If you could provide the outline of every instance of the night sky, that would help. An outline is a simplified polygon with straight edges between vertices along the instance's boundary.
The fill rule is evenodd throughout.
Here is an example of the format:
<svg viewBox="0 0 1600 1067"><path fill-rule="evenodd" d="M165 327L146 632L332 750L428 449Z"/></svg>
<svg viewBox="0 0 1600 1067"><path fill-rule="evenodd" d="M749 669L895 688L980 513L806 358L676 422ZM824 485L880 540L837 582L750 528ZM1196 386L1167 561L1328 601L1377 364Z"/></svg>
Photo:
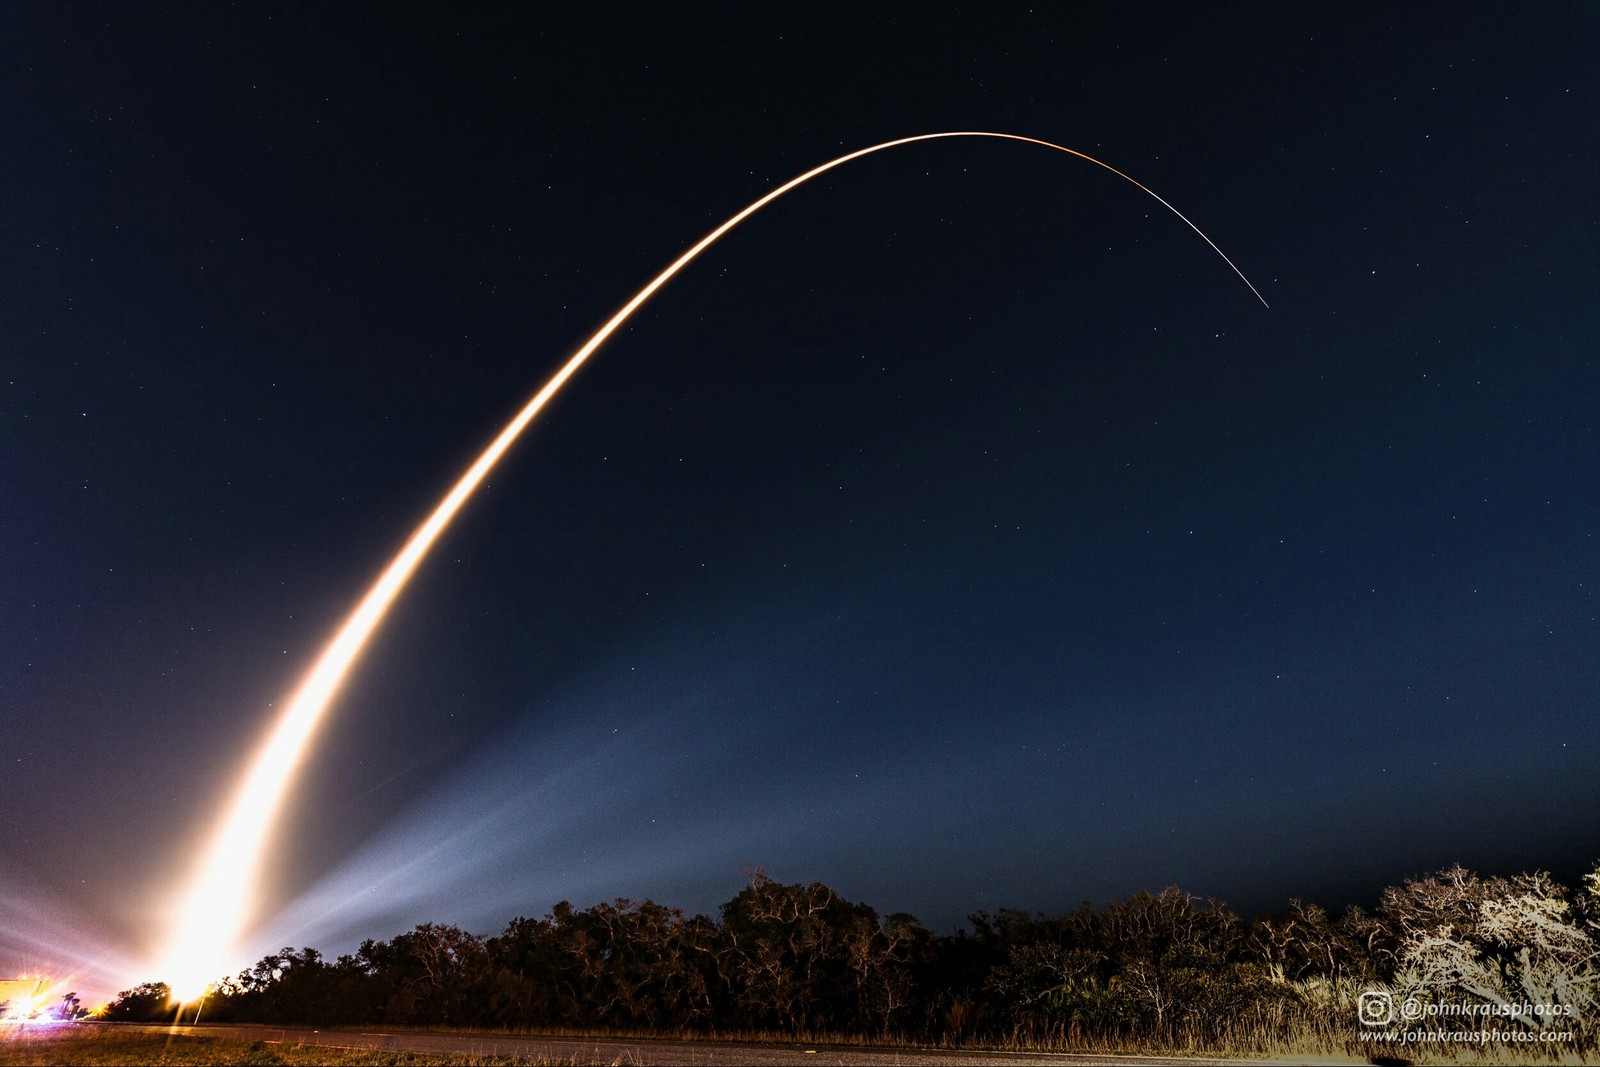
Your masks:
<svg viewBox="0 0 1600 1067"><path fill-rule="evenodd" d="M845 165L757 215L675 280L585 368L461 514L373 644L320 736L274 849L253 956L291 942L334 952L432 920L493 934L512 917L628 895L706 912L737 893L747 864L952 930L976 909L1064 910L1174 883L1252 914L1303 897L1338 907L1446 864L1574 878L1600 856L1600 602L1599 77L1600 7L1558 4L977 10L962 16L805 8L564 10L5 4L0 26L0 971L74 972L82 993L143 981L198 843L280 702L380 567L495 430L618 305L706 230L782 181L843 152L914 133L979 128L1046 138L1090 153L1147 184L1208 232L1272 302L1267 311L1204 242L1144 194L1093 165L1022 144L970 139L911 145Z"/></svg>

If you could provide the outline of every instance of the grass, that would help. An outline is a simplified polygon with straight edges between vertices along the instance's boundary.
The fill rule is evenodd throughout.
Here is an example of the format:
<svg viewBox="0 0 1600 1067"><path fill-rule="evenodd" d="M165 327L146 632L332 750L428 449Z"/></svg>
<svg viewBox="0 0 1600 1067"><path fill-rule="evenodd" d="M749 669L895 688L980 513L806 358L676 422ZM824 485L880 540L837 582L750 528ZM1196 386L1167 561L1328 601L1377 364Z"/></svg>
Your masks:
<svg viewBox="0 0 1600 1067"><path fill-rule="evenodd" d="M1599 1064L1588 1043L1565 1045L1439 1043L1427 1045L1390 1045L1360 1042L1356 1028L1336 1023L1332 1018L1301 1017L1278 1020L1239 1020L1202 1040L1179 1030L1165 1039L1150 1037L1117 1038L1059 1030L987 1040L930 1042L895 1036L819 1032L705 1031L666 1028L645 1032L576 1027L511 1028L383 1026L387 1032L420 1032L606 1040L699 1042L709 1044L744 1044L896 1050L913 1055L918 1051L1071 1054L1093 1057L1135 1056L1217 1058L1273 1064L1368 1064L1376 1058L1444 1067L1493 1067L1499 1065L1550 1067L1560 1064Z"/></svg>
<svg viewBox="0 0 1600 1067"><path fill-rule="evenodd" d="M176 1067L212 1065L240 1065L244 1067L275 1067L279 1065L329 1065L333 1067L410 1067L414 1065L460 1065L464 1067L515 1067L571 1063L523 1057L464 1054L426 1055L414 1053L263 1041L219 1035L170 1035L161 1032L131 1031L95 1025L0 1028L0 1065L158 1065Z"/></svg>
<svg viewBox="0 0 1600 1067"><path fill-rule="evenodd" d="M221 1034L177 1034L111 1024L28 1028L0 1028L0 1066L45 1064L124 1065L330 1065L360 1067L367 1065L459 1065L475 1067L521 1067L537 1064L569 1066L581 1061L567 1058L465 1053L430 1054L268 1041ZM1387 1055L1421 1064L1475 1065L1580 1063L1591 1062L1578 1049L1544 1046L1398 1046L1362 1045L1334 1032L1268 1033L1265 1027L1246 1027L1219 1042L1143 1041L1115 1043L1064 1034L970 1044L965 1048L1021 1052L1068 1052L1091 1055L1215 1056L1282 1062L1367 1063L1370 1057ZM802 1039L793 1034L624 1034L597 1030L521 1031L526 1036L605 1039L705 1041L793 1045ZM900 1040L871 1041L858 1035L811 1035L807 1044L892 1048L914 1055L917 1049L939 1048ZM415 1031L506 1036L508 1032L474 1029ZM410 1027L383 1027L392 1032L412 1031ZM340 1040L337 1031L326 1034L331 1042Z"/></svg>

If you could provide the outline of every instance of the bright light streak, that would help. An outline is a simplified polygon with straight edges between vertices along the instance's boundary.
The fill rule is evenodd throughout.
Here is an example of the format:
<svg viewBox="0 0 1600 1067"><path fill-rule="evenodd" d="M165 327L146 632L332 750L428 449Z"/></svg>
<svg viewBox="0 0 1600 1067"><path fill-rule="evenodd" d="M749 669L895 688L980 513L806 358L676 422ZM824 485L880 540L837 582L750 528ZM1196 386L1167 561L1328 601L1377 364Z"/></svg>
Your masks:
<svg viewBox="0 0 1600 1067"><path fill-rule="evenodd" d="M160 971L180 1003L198 999L211 982L242 961L231 959L253 909L252 891L272 824L313 733L344 682L350 668L426 553L467 499L532 420L599 347L662 286L722 236L768 204L815 177L860 157L911 143L956 137L981 137L1023 142L1063 152L1102 167L1152 196L1204 239L1264 304L1268 303L1233 262L1190 220L1156 193L1123 172L1072 148L1021 135L958 130L903 138L848 153L806 172L761 197L705 235L639 291L579 349L499 433L394 557L305 677L251 763L243 785L234 796L180 904Z"/></svg>

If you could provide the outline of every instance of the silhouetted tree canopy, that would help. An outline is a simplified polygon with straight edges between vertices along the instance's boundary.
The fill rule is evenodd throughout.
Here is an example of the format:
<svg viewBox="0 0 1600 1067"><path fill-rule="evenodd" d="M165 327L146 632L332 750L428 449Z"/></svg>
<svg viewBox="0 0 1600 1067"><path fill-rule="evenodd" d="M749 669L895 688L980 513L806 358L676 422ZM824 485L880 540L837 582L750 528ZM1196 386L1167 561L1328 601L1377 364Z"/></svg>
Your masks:
<svg viewBox="0 0 1600 1067"><path fill-rule="evenodd" d="M121 991L115 1001L107 1007L104 1017L111 1020L137 1022L172 1022L174 1009L169 1007L170 989L166 983L148 981L128 990Z"/></svg>
<svg viewBox="0 0 1600 1067"><path fill-rule="evenodd" d="M1385 890L1375 913L1352 907L1338 916L1296 899L1285 911L1247 922L1220 903L1171 888L1054 916L1006 910L969 916L970 929L937 937L906 913L885 916L818 883L785 885L757 870L715 918L625 898L579 910L563 901L542 918L514 918L498 936L483 938L454 926L429 923L329 962L315 948L283 949L222 984L207 1005L212 1020L321 1024L586 1029L633 1032L773 1032L897 1037L954 1045L975 1041L1041 1043L1110 1041L1267 1048L1286 1029L1337 1035L1355 1026L1355 996L1371 988L1426 999L1492 1003L1539 999L1573 1005L1580 1050L1594 1046L1591 1028L1600 1000L1600 869L1573 892L1543 874L1484 879L1456 867ZM122 993L107 1017L143 1021L170 1018L165 984L148 983Z"/></svg>

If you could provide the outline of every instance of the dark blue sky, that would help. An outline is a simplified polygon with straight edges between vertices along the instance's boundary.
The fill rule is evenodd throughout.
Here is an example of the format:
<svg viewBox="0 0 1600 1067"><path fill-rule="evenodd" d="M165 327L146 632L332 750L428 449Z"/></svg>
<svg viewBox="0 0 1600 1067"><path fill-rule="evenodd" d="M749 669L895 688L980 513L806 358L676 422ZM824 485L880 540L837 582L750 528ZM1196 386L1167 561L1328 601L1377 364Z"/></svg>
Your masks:
<svg viewBox="0 0 1600 1067"><path fill-rule="evenodd" d="M0 110L0 706L6 779L0 795L0 971L148 955L198 836L279 702L382 562L495 429L617 305L705 230L783 180L844 151L908 134L973 127L1041 137L1089 152L1150 186L1204 228L1273 302L1269 312L1182 223L1101 169L1024 145L972 141L914 145L848 165L772 207L694 264L595 359L463 514L379 636L321 738L275 854L262 949L293 941L335 950L430 919L492 933L512 916L627 894L706 911L736 893L745 863L950 929L976 908L1063 909L1172 883L1259 912L1299 896L1338 906L1445 863L1573 876L1597 858L1597 367L1596 9L1582 5L1065 10L830 15L809 9L579 15L376 6L351 11L54 4L4 8Z"/></svg>

